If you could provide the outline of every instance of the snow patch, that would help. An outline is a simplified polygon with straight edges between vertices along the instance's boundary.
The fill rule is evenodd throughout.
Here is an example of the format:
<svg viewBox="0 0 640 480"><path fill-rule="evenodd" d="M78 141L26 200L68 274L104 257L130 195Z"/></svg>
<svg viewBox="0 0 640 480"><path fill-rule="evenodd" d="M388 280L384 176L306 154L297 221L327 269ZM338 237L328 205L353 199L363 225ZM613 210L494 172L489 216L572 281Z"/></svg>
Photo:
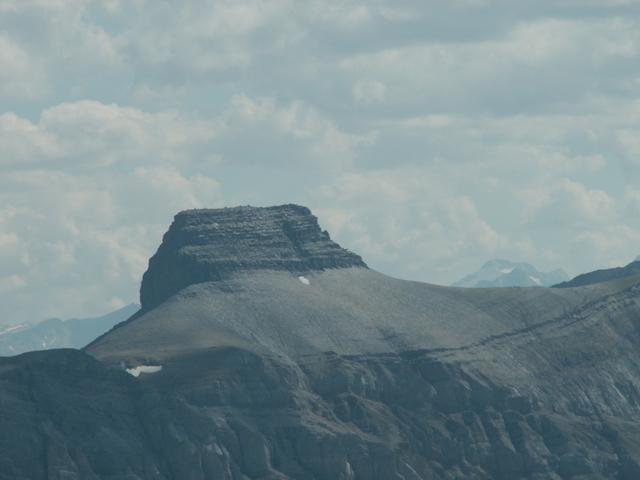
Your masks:
<svg viewBox="0 0 640 480"><path fill-rule="evenodd" d="M542 283L540 279L536 277L530 276L529 277L530 281L531 280L538 285L541 285Z"/></svg>
<svg viewBox="0 0 640 480"><path fill-rule="evenodd" d="M128 373L135 377L139 377L143 373L156 373L162 370L162 365L140 365L136 367L126 369L127 373Z"/></svg>
<svg viewBox="0 0 640 480"><path fill-rule="evenodd" d="M352 479L354 476L354 472L352 467L349 461L345 461L345 469L346 475L348 479Z"/></svg>
<svg viewBox="0 0 640 480"><path fill-rule="evenodd" d="M43 349L47 349L51 348L52 345L54 345L57 339L58 338L54 335L52 338L48 338L46 337L42 340L41 344Z"/></svg>
<svg viewBox="0 0 640 480"><path fill-rule="evenodd" d="M504 268L499 270L500 273L505 274L510 274L515 268L516 267L513 267L509 268Z"/></svg>
<svg viewBox="0 0 640 480"><path fill-rule="evenodd" d="M298 278L300 282L306 285L310 285L310 280L308 279L304 276L299 276Z"/></svg>
<svg viewBox="0 0 640 480"><path fill-rule="evenodd" d="M19 325L11 326L4 329L5 330L0 330L0 336L3 335L11 333L16 331L19 330L25 329L28 325L21 324Z"/></svg>
<svg viewBox="0 0 640 480"><path fill-rule="evenodd" d="M205 446L206 450L209 451L215 451L215 453L219 456L224 456L224 452L223 451L218 444L219 443L213 442L215 443L210 443Z"/></svg>
<svg viewBox="0 0 640 480"><path fill-rule="evenodd" d="M417 476L415 477L421 478L414 468L409 464L408 463L404 463L405 467L414 474Z"/></svg>

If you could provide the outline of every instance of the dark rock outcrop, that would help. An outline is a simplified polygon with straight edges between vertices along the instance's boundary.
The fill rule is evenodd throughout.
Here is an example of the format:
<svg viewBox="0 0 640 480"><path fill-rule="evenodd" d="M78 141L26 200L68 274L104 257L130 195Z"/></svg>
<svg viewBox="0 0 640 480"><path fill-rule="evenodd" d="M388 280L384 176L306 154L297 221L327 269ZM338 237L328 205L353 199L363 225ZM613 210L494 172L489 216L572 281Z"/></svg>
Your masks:
<svg viewBox="0 0 640 480"><path fill-rule="evenodd" d="M157 252L149 261L149 267L142 280L140 296L143 311L152 308L187 286L193 284L224 279L234 272L267 269L297 272L352 267L366 267L361 257L342 248L331 240L327 232L320 229L317 219L306 207L295 205L283 205L263 208L245 207L184 211L176 215Z"/></svg>
<svg viewBox="0 0 640 480"><path fill-rule="evenodd" d="M590 285L628 277L635 275L640 275L640 260L636 260L623 267L618 267L607 269L602 269L579 275L568 281L554 285L555 288L566 288Z"/></svg>

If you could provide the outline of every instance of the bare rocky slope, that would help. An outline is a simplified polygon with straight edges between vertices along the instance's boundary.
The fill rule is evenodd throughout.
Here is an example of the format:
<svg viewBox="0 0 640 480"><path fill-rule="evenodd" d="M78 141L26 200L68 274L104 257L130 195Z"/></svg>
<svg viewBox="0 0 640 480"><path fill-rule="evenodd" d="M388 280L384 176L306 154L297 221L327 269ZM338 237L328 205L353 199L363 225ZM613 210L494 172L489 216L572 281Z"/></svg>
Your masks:
<svg viewBox="0 0 640 480"><path fill-rule="evenodd" d="M525 288L463 289L393 279L367 268L361 258L335 245L306 208L288 205L263 209L247 207L179 213L144 276L141 292L143 310L82 350L56 350L0 359L0 479L310 479L317 480L520 479L640 479L640 276L576 288Z"/></svg>

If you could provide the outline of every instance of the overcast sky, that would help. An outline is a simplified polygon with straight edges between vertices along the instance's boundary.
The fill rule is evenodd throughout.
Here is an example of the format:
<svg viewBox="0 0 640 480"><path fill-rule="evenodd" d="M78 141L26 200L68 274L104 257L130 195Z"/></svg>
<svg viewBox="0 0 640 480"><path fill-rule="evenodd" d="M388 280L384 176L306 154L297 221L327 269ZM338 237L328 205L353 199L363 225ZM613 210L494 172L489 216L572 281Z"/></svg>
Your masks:
<svg viewBox="0 0 640 480"><path fill-rule="evenodd" d="M0 0L0 324L100 314L137 300L140 277L176 211L186 208L297 203L308 205L338 242L362 255L371 267L394 276L449 284L494 257L531 262L540 269L564 268L571 274L627 263L640 253L640 0L621 0L368 0L169 1L165 0Z"/></svg>

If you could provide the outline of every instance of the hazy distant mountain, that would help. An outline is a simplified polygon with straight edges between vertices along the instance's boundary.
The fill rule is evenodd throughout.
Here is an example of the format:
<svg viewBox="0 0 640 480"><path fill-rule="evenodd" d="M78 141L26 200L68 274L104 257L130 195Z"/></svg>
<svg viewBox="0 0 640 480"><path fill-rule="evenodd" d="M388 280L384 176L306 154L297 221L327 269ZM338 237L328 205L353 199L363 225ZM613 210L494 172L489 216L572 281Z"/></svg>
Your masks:
<svg viewBox="0 0 640 480"><path fill-rule="evenodd" d="M582 286L604 282L618 279L640 274L640 257L637 257L634 261L623 267L617 267L606 269L602 269L582 274L568 281L560 283L553 286L560 288L564 288Z"/></svg>
<svg viewBox="0 0 640 480"><path fill-rule="evenodd" d="M550 286L568 279L568 276L561 268L550 272L541 272L531 265L527 263L518 263L500 259L495 259L485 263L477 272L473 273L454 283L453 286L482 288L493 287L510 287L517 286L521 287L534 286Z"/></svg>
<svg viewBox="0 0 640 480"><path fill-rule="evenodd" d="M140 312L79 351L68 349L38 352L0 359L0 480L92 479L359 480L485 480L607 479L634 480L640 478L640 278L571 289L533 288L454 288L392 278L368 268L360 257L333 242L308 209L293 204L267 208L245 207L181 212L175 218L142 280Z"/></svg>
<svg viewBox="0 0 640 480"><path fill-rule="evenodd" d="M8 356L20 354L24 352L36 350L44 350L56 348L81 348L109 330L115 325L128 318L139 309L139 305L131 304L113 312L96 318L67 320L51 319L35 324L26 324L0 328L0 356Z"/></svg>

